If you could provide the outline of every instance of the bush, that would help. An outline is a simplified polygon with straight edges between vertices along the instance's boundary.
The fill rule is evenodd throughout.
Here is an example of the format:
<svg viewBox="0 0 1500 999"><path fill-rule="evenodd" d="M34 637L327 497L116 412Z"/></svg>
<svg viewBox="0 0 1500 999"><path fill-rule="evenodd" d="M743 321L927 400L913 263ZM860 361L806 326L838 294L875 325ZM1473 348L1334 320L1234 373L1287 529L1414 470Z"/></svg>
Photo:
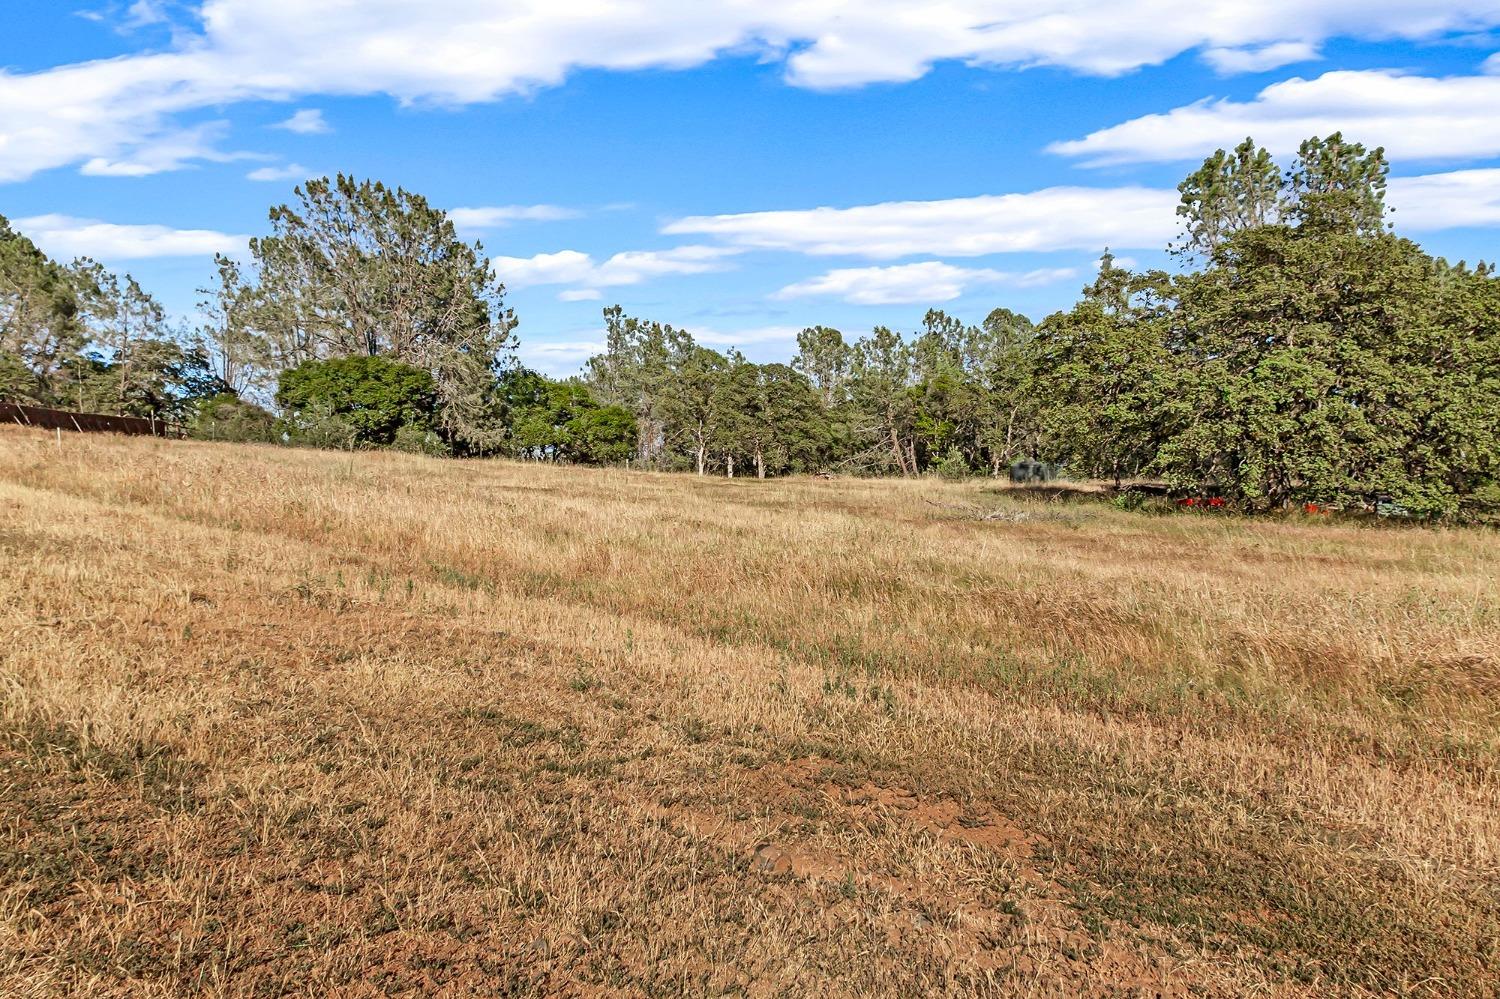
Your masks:
<svg viewBox="0 0 1500 999"><path fill-rule="evenodd" d="M339 437L343 432L326 421L335 419L353 435L349 446L383 447L393 445L398 431L407 426L421 433L431 429L437 398L435 383L428 371L378 356L355 356L305 363L282 374L275 398L294 439L312 444L317 437Z"/></svg>
<svg viewBox="0 0 1500 999"><path fill-rule="evenodd" d="M194 439L240 442L272 442L279 439L274 416L262 407L240 398L232 392L224 392L197 401L190 415L187 432Z"/></svg>
<svg viewBox="0 0 1500 999"><path fill-rule="evenodd" d="M391 446L396 450L411 453L439 457L451 456L451 450L438 434L429 428L406 424L397 429Z"/></svg>
<svg viewBox="0 0 1500 999"><path fill-rule="evenodd" d="M623 407L613 405L583 410L564 425L571 439L571 459L584 464L619 464L629 459L633 454L637 438L637 425L634 416Z"/></svg>
<svg viewBox="0 0 1500 999"><path fill-rule="evenodd" d="M972 469L956 446L951 446L945 455L935 466L936 473L944 479L959 480L972 476Z"/></svg>
<svg viewBox="0 0 1500 999"><path fill-rule="evenodd" d="M359 435L354 426L337 414L325 403L318 402L297 413L295 420L282 419L280 426L283 437L288 443L327 449L352 450L360 445Z"/></svg>

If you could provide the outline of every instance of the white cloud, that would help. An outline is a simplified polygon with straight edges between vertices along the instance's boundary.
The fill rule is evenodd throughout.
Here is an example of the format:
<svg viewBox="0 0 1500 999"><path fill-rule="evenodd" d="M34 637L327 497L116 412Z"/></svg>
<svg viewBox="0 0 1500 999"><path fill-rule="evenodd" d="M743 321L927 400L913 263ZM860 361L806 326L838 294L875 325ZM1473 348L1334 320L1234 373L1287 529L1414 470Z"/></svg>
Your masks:
<svg viewBox="0 0 1500 999"><path fill-rule="evenodd" d="M497 276L512 288L550 284L563 284L583 281L595 273L596 265L591 256L580 251L564 250L551 253L541 253L528 258L501 256L492 258L491 264Z"/></svg>
<svg viewBox="0 0 1500 999"><path fill-rule="evenodd" d="M602 293L599 289L585 288L579 289L569 289L558 293L557 297L558 301L567 302L596 301L603 299Z"/></svg>
<svg viewBox="0 0 1500 999"><path fill-rule="evenodd" d="M1318 45L1303 41L1287 41L1249 48L1212 48L1203 52L1203 58L1221 74L1230 74L1263 72L1293 63L1313 60L1319 57Z"/></svg>
<svg viewBox="0 0 1500 999"><path fill-rule="evenodd" d="M1179 234L1180 223L1175 214L1180 195L1174 190L1130 186L1115 188L1051 188L1033 192L930 201L893 202L853 207L771 211L685 218L664 225L666 234L715 236L732 248L795 252L815 256L852 256L884 261L919 255L970 257L1016 252L1082 251L1094 254L1105 249L1161 249ZM1500 169L1479 169L1390 180L1388 201L1396 210L1397 228L1415 231L1500 224L1494 213L1500 190ZM895 268L857 268L830 272L845 281L862 274L870 281L893 280ZM838 293L838 287L822 284L830 274L791 287Z"/></svg>
<svg viewBox="0 0 1500 999"><path fill-rule="evenodd" d="M175 229L160 225L123 225L54 214L15 219L14 227L27 236L51 256L62 259L83 256L109 261L164 257L207 256L217 253L238 253L246 248L248 237L209 230Z"/></svg>
<svg viewBox="0 0 1500 999"><path fill-rule="evenodd" d="M404 103L472 104L558 84L577 69L633 70L698 66L727 53L754 51L783 62L785 78L795 86L827 88L912 80L943 60L998 67L1054 66L1094 74L1117 74L1197 50L1222 68L1261 65L1335 37L1424 39L1500 26L1500 0L1122 0L947 0L940 4L892 0L768 0L711 4L694 0L424 0L202 0L199 33L182 32L167 51L75 64L35 73L0 72L0 180L24 178L39 170L93 160L124 161L182 127L173 120L178 114L250 100L296 100L312 95L389 95Z"/></svg>
<svg viewBox="0 0 1500 999"><path fill-rule="evenodd" d="M308 135L315 134L325 134L331 131L331 127L324 118L321 109L300 109L284 121L277 123L274 127L300 134Z"/></svg>
<svg viewBox="0 0 1500 999"><path fill-rule="evenodd" d="M793 342L804 327L796 326L777 325L750 328L742 330L725 332L709 328L694 328L689 331L696 342L703 344L718 347L742 347L767 343Z"/></svg>
<svg viewBox="0 0 1500 999"><path fill-rule="evenodd" d="M449 210L447 214L457 228L469 231L482 231L505 227L517 221L553 221L577 218L582 214L574 210L552 205L541 204L480 207L462 207Z"/></svg>
<svg viewBox="0 0 1500 999"><path fill-rule="evenodd" d="M587 358L603 352L606 344L597 340L573 340L548 342L523 338L517 352L518 360L527 367L554 376L559 376L576 373Z"/></svg>
<svg viewBox="0 0 1500 999"><path fill-rule="evenodd" d="M250 171L246 176L248 180L259 182L270 182L292 180L304 180L312 175L307 168L295 163L282 166L267 166Z"/></svg>
<svg viewBox="0 0 1500 999"><path fill-rule="evenodd" d="M157 0L135 0L126 11L125 28L130 29L136 29L160 23L166 23L170 20Z"/></svg>
<svg viewBox="0 0 1500 999"><path fill-rule="evenodd" d="M254 157L244 153L225 153L215 149L215 143L227 128L223 122L210 122L186 129L163 131L150 141L137 144L127 150L125 155L118 159L101 156L90 159L79 169L82 174L91 176L140 177L180 169L195 160L226 162Z"/></svg>
<svg viewBox="0 0 1500 999"><path fill-rule="evenodd" d="M1277 154L1293 153L1304 138L1337 132L1369 146L1383 145L1395 160L1489 157L1500 153L1500 76L1422 77L1389 70L1335 71L1310 79L1295 78L1264 88L1251 101L1205 100L1164 113L1148 115L1091 133L1082 139L1052 144L1050 151L1082 158L1091 165L1189 160L1238 143L1248 135Z"/></svg>
<svg viewBox="0 0 1500 999"><path fill-rule="evenodd" d="M884 305L950 301L959 297L972 287L1002 285L1026 287L1049 283L1077 276L1072 269L1049 269L1018 273L1005 272L986 268L963 268L938 261L925 261L894 266L836 269L819 276L787 286L777 293L776 298L820 296L836 297L851 304L868 305Z"/></svg>
<svg viewBox="0 0 1500 999"><path fill-rule="evenodd" d="M0 73L0 182L24 179L38 170L83 161L87 173L112 175L138 175L180 168L193 158L227 159L211 145L223 128L217 124L177 125L177 113L246 98L256 92L252 83L215 76L210 58L197 53L149 55L96 61L34 74Z"/></svg>
<svg viewBox="0 0 1500 999"><path fill-rule="evenodd" d="M726 258L740 252L737 248L687 245L659 251L629 251L618 253L599 263L590 255L573 249L539 254L528 258L501 256L491 260L496 273L507 286L514 288L552 284L565 284L593 288L634 285L659 276L699 274L729 269Z"/></svg>
<svg viewBox="0 0 1500 999"><path fill-rule="evenodd" d="M1394 210L1392 220L1398 232L1420 232L1465 227L1500 226L1500 168L1486 168L1390 179L1386 199Z"/></svg>
<svg viewBox="0 0 1500 999"><path fill-rule="evenodd" d="M816 255L849 255L883 260L918 254L974 256L1008 252L1067 250L1101 251L1104 247L1158 247L1176 234L1175 207L1179 198L1175 192L1139 187L1100 188L1056 187L1033 192L928 201L891 202L847 208L826 207L685 218L665 225L664 233L714 236L739 247L796 251Z"/></svg>

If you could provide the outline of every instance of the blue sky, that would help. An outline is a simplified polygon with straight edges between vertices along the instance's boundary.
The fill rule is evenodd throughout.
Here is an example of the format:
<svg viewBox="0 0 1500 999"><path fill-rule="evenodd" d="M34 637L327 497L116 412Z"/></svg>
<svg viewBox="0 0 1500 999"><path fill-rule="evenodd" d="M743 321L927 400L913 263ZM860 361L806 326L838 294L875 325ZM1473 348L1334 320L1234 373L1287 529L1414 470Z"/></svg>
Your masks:
<svg viewBox="0 0 1500 999"><path fill-rule="evenodd" d="M1396 227L1450 258L1495 258L1500 225L1500 0L1417 2L1382 0L1043 0L656 2L616 0L6 0L0 58L0 212L60 258L86 253L136 276L186 322L213 255L266 230L266 212L305 177L340 171L402 185L455 212L466 237L481 239L510 290L526 362L555 373L571 373L600 340L599 308L611 304L687 328L704 341L764 359L788 357L796 329L819 322L857 335L880 323L909 331L932 305L974 322L999 304L1039 317L1072 303L1105 245L1143 265L1164 263L1177 181L1212 149L1251 134L1285 158L1301 137L1336 130L1391 152Z"/></svg>

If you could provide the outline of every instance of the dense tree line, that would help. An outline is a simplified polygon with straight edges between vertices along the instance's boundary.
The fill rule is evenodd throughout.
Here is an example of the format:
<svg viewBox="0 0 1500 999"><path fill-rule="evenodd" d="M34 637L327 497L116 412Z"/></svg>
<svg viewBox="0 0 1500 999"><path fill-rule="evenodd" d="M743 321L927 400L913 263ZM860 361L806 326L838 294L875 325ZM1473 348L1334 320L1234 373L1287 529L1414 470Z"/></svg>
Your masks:
<svg viewBox="0 0 1500 999"><path fill-rule="evenodd" d="M607 312L608 351L589 363L588 382L601 397L633 411L638 419L637 456L660 466L727 472L752 467L761 474L831 467L882 474L996 474L1021 457L1061 463L1079 477L1160 477L1184 491L1209 492L1253 510L1304 502L1361 507L1383 500L1423 516L1500 508L1500 283L1489 266L1450 265L1390 231L1384 199L1388 167L1381 149L1368 150L1337 135L1305 142L1285 173L1252 141L1214 155L1180 185L1184 239L1174 249L1186 265L1177 273L1125 271L1108 252L1077 305L1038 324L1000 308L972 327L934 309L910 337L881 326L850 343L839 331L817 326L803 331L792 366L760 366L709 351L680 330Z"/></svg>
<svg viewBox="0 0 1500 999"><path fill-rule="evenodd" d="M447 216L417 195L341 176L298 187L296 204L272 209L270 235L252 242L246 264L221 257L196 330L170 330L160 307L130 277L117 278L88 260L57 264L0 220L0 396L181 421L205 436L588 463L616 463L705 474L768 476L828 469L870 474L997 475L1023 457L1064 464L1075 477L1154 477L1257 509L1307 501L1361 506L1382 498L1425 516L1500 508L1500 283L1489 266L1450 265L1393 233L1387 222L1385 155L1335 136L1307 141L1287 171L1251 141L1212 156L1180 185L1183 229L1177 272L1125 270L1108 254L1076 306L1038 323L999 307L974 326L934 309L907 335L882 326L854 339L823 325L803 330L791 363L761 364L696 343L687 330L605 309L605 348L576 379L554 380L514 364L516 320L479 244L459 241Z"/></svg>
<svg viewBox="0 0 1500 999"><path fill-rule="evenodd" d="M211 395L222 389L200 344L171 330L161 306L128 275L121 279L86 258L65 265L52 261L0 216L0 398L169 421L182 420L191 399Z"/></svg>

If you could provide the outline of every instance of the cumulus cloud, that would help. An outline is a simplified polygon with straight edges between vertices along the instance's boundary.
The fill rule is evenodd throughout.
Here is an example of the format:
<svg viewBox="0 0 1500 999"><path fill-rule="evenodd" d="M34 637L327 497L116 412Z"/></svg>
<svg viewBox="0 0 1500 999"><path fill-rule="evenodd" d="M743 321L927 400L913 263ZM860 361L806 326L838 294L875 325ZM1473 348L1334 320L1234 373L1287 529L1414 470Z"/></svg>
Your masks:
<svg viewBox="0 0 1500 999"><path fill-rule="evenodd" d="M331 127L324 118L321 109L302 109L297 111L287 119L278 123L274 127L300 134L308 135L315 134L324 134L332 131Z"/></svg>
<svg viewBox="0 0 1500 999"><path fill-rule="evenodd" d="M597 301L602 299L602 293L599 289L587 288L580 289L569 289L558 293L557 297L559 301L566 302Z"/></svg>
<svg viewBox="0 0 1500 999"><path fill-rule="evenodd" d="M518 221L552 221L572 219L581 216L576 210L546 204L479 207L462 207L449 210L447 214L457 228L468 231L482 231L502 228Z"/></svg>
<svg viewBox="0 0 1500 999"><path fill-rule="evenodd" d="M527 368L555 377L574 374L584 361L597 354L605 353L603 341L540 341L523 337L515 356ZM574 333L574 336L586 336L586 333Z"/></svg>
<svg viewBox="0 0 1500 999"><path fill-rule="evenodd" d="M1221 74L1251 73L1268 71L1288 64L1313 60L1320 56L1317 45L1303 41L1289 41L1248 48L1210 48L1203 53L1203 58Z"/></svg>
<svg viewBox="0 0 1500 999"><path fill-rule="evenodd" d="M1084 251L1162 248L1180 233L1176 210L1180 195L1174 190L1130 186L1113 188L1049 188L1033 192L928 201L891 202L845 208L820 208L690 217L665 224L664 233L718 237L730 248L794 252L814 256L852 256L885 261L911 256L973 257L1016 252ZM1478 169L1391 179L1388 192L1398 228L1425 231L1456 227L1500 224L1493 211L1500 191L1500 169ZM833 271L847 281L853 275L890 275L891 267ZM824 286L804 281L791 287L823 290Z"/></svg>
<svg viewBox="0 0 1500 999"><path fill-rule="evenodd" d="M180 169L196 160L224 162L253 157L249 154L220 152L214 144L227 128L223 122L210 122L188 129L166 130L156 135L150 142L136 144L118 158L102 156L92 158L82 165L80 173L90 176L139 177Z"/></svg>
<svg viewBox="0 0 1500 999"><path fill-rule="evenodd" d="M696 67L727 53L755 51L782 64L784 77L795 86L831 88L916 79L941 60L996 67L1054 66L1091 74L1117 74L1197 50L1224 71L1260 67L1311 51L1323 40L1336 37L1421 39L1500 26L1500 0L1105 0L950 0L938 6L897 0L764 0L757 4L656 0L646 10L638 0L427 0L419 5L403 0L202 0L198 33L179 33L171 50L70 65L33 73L0 72L0 180L24 178L41 169L94 160L125 161L179 127L172 118L183 113L248 100L296 100L311 95L389 95L404 103L469 104L556 85L577 69L629 70Z"/></svg>
<svg viewBox="0 0 1500 999"><path fill-rule="evenodd" d="M711 346L724 347L744 347L769 343L793 342L804 327L799 326L771 325L726 332L711 328L694 328L690 330L695 341Z"/></svg>
<svg viewBox="0 0 1500 999"><path fill-rule="evenodd" d="M1387 70L1329 72L1313 79L1295 78L1266 87L1250 101L1206 100L1099 130L1080 139L1052 144L1050 150L1094 165L1191 160L1234 145L1248 135L1277 154L1293 152L1304 138L1336 132L1371 146L1380 145L1396 160L1490 157L1500 153L1500 75L1430 78Z"/></svg>
<svg viewBox="0 0 1500 999"><path fill-rule="evenodd" d="M294 163L283 166L267 166L250 171L246 176L248 180L259 182L270 182L292 180L303 180L312 175L306 167Z"/></svg>
<svg viewBox="0 0 1500 999"><path fill-rule="evenodd" d="M959 297L972 287L1004 285L1026 287L1046 284L1076 276L1076 271L1066 268L1035 270L1023 273L1006 272L985 268L964 268L938 261L926 261L892 266L836 269L816 277L787 286L777 293L776 298L820 296L835 297L852 304L867 305L885 305L951 301Z"/></svg>
<svg viewBox="0 0 1500 999"><path fill-rule="evenodd" d="M664 233L712 236L738 247L795 251L815 255L847 255L888 260L911 255L978 256L996 253L1065 250L1099 251L1105 247L1158 247L1176 234L1175 207L1179 198L1175 192L1134 186L1111 188L1054 187L1033 192L926 201L890 202L846 208L826 207L684 218L665 225Z"/></svg>
<svg viewBox="0 0 1500 999"><path fill-rule="evenodd" d="M248 237L211 230L178 229L152 224L136 225L116 224L58 214L48 214L14 220L13 226L28 237L51 256L62 259L87 256L106 261L167 257L207 256L217 253L238 253L246 248Z"/></svg>
<svg viewBox="0 0 1500 999"><path fill-rule="evenodd" d="M492 266L502 281L513 288L564 283L590 289L634 285L661 276L699 274L725 270L730 266L726 258L740 252L737 248L687 245L658 251L629 251L618 253L601 262L584 252L569 250L538 254L527 258L503 256L492 258Z"/></svg>
<svg viewBox="0 0 1500 999"><path fill-rule="evenodd" d="M1500 226L1500 168L1486 168L1390 179L1386 198L1393 211L1392 219L1398 231L1422 232L1465 227Z"/></svg>

